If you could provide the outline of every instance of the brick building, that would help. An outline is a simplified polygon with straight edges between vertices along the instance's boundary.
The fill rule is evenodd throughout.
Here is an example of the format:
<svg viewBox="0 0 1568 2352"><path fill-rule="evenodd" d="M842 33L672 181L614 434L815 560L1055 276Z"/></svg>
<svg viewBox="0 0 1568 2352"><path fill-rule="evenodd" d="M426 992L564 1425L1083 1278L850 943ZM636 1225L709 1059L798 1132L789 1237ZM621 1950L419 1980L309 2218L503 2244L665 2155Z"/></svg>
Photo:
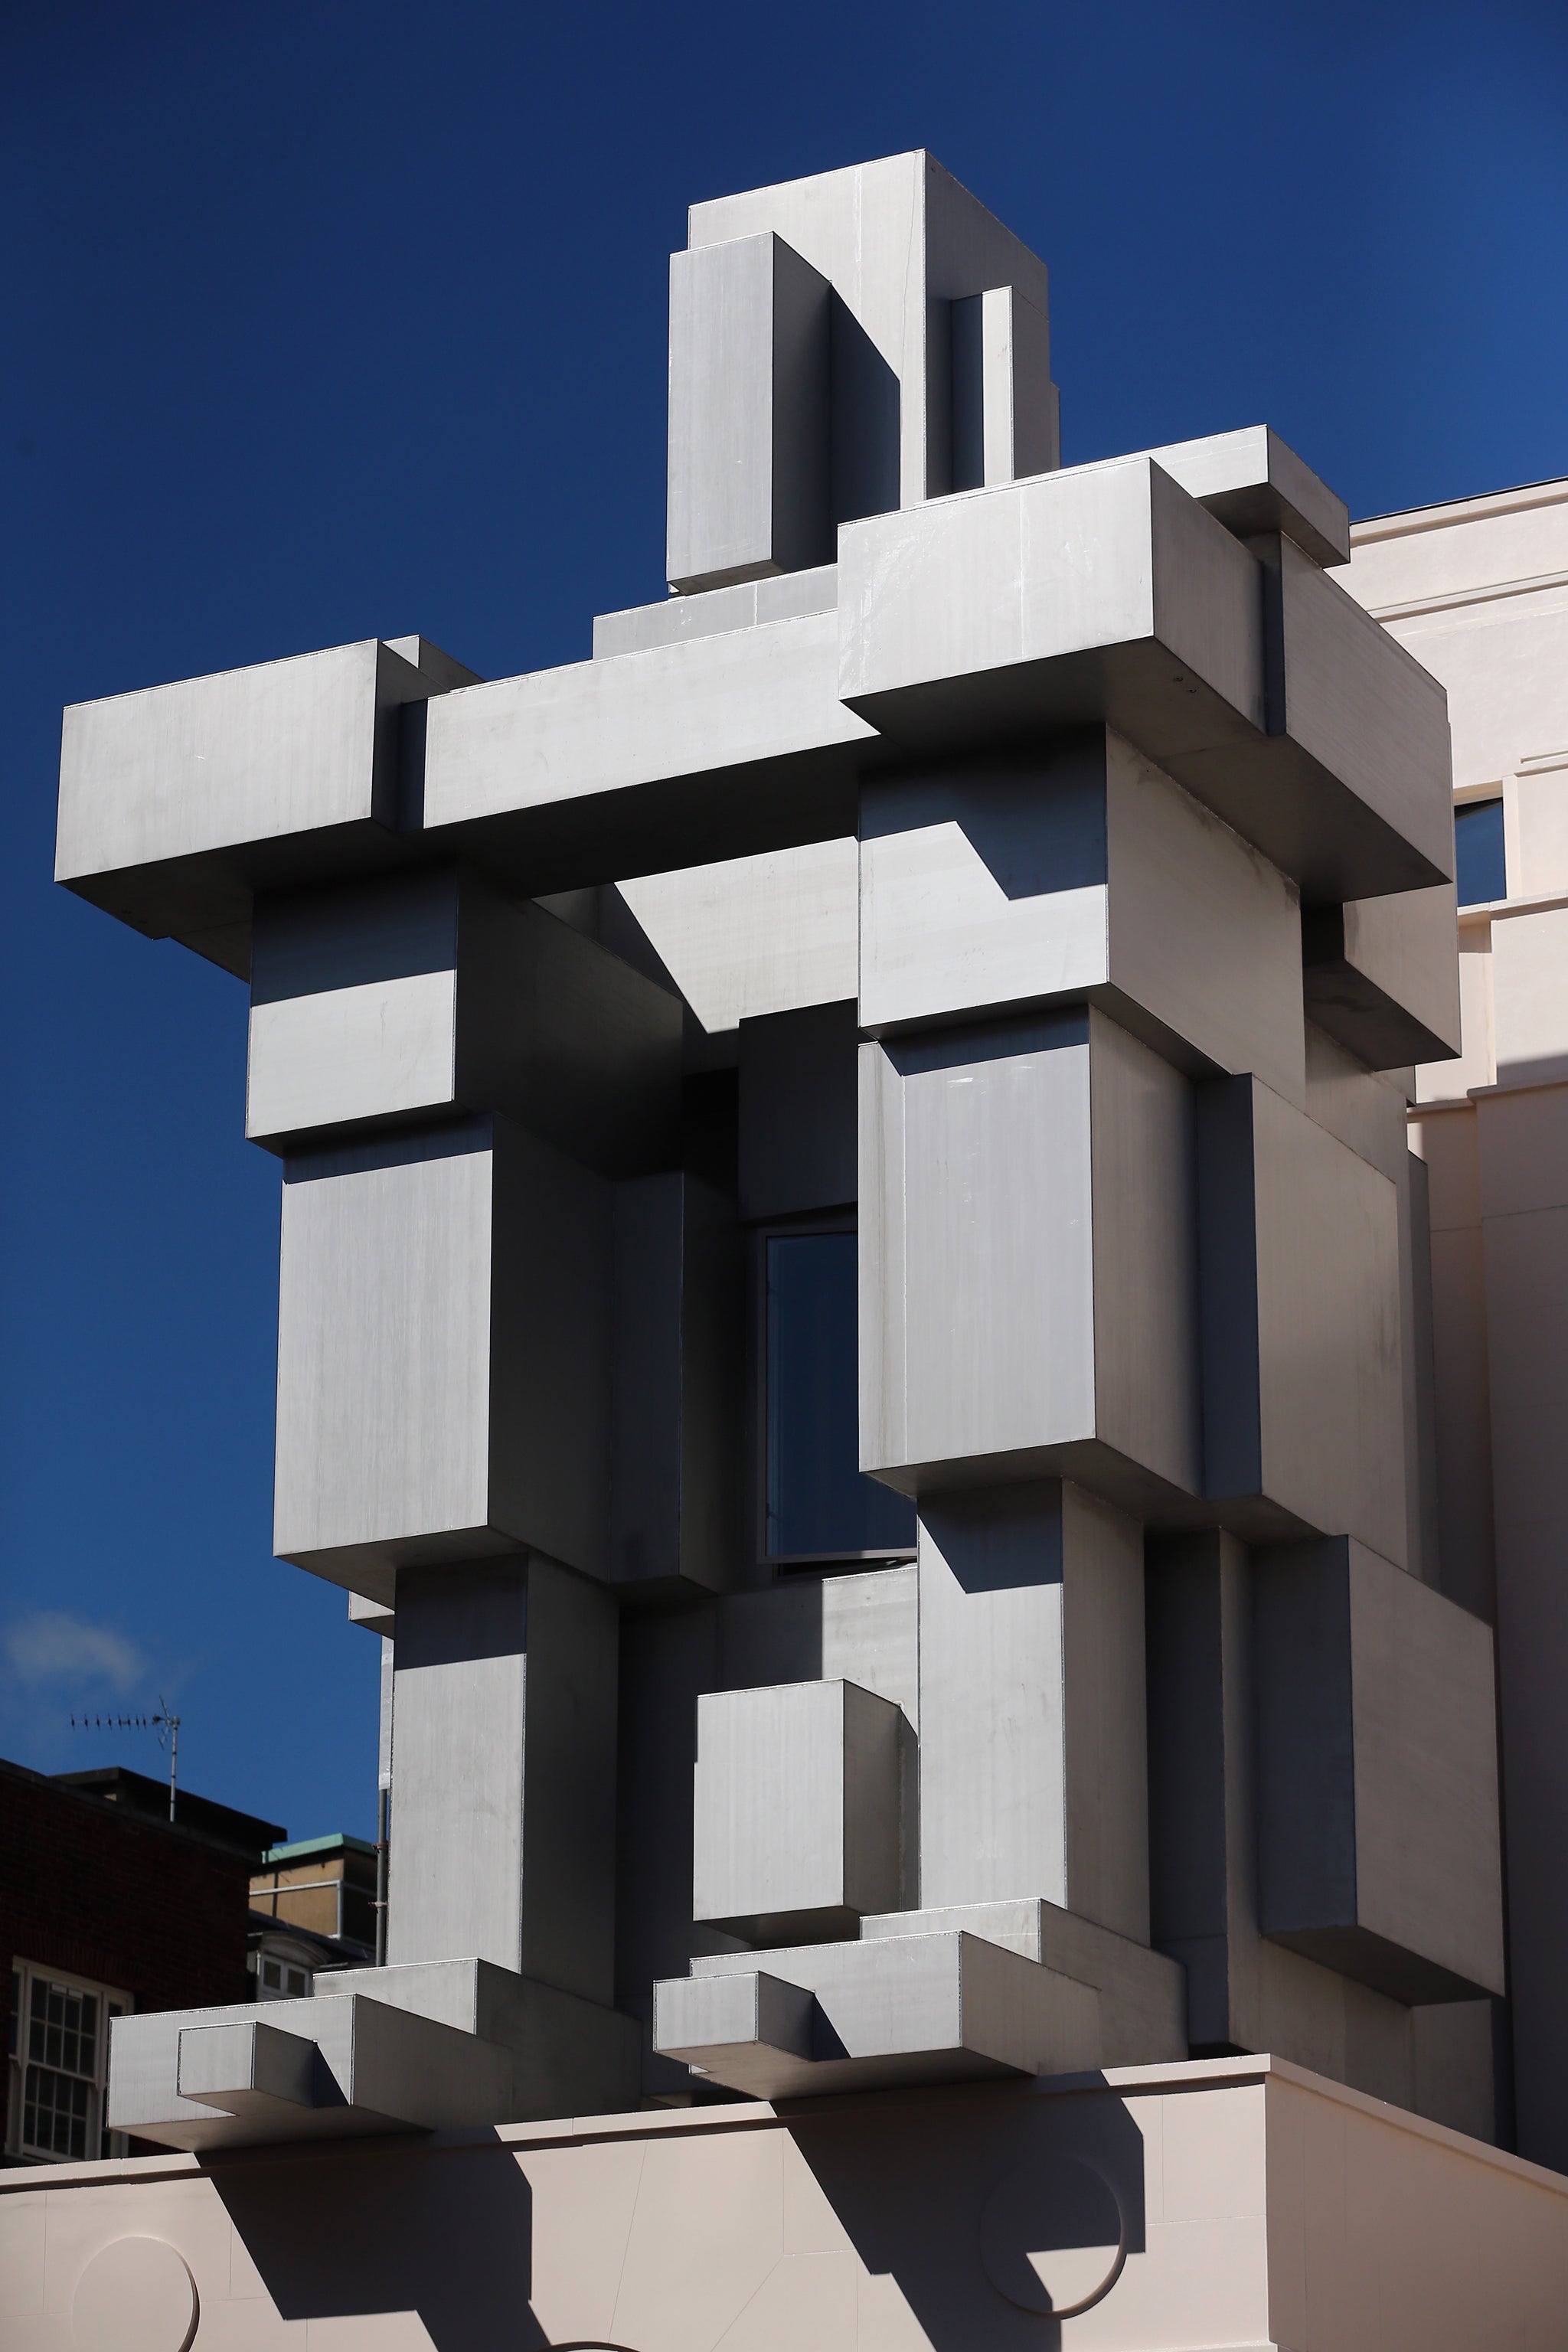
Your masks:
<svg viewBox="0 0 1568 2352"><path fill-rule="evenodd" d="M4 2157L10 2162L125 2153L123 2145L105 2147L101 2114L110 2017L116 2014L229 2002L246 1998L248 1885L264 1852L285 1835L283 1829L198 1796L181 1794L177 1822L167 1821L167 1790L159 1782L119 1767L53 1778L0 1760L0 1995L7 2016Z"/></svg>

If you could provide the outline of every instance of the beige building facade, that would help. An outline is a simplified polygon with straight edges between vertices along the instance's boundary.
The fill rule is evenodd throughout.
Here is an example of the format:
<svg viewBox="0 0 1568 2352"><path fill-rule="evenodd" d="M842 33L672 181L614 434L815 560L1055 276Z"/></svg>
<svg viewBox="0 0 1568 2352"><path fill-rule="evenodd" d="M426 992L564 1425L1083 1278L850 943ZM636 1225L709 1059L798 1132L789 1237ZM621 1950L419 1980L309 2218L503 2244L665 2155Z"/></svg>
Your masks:
<svg viewBox="0 0 1568 2352"><path fill-rule="evenodd" d="M1568 1496L1563 1475L1568 1381L1568 481L1555 480L1357 524L1343 583L1447 689L1461 863L1468 824L1492 832L1458 911L1463 1040L1460 1056L1416 1069L1411 1140L1429 1171L1438 1573L1443 1591L1495 1624L1505 1811L1514 2091L1519 2144L1568 2169L1568 2019L1563 2011L1561 1955L1568 1947L1568 1747L1563 1738L1563 1663L1568 1655Z"/></svg>

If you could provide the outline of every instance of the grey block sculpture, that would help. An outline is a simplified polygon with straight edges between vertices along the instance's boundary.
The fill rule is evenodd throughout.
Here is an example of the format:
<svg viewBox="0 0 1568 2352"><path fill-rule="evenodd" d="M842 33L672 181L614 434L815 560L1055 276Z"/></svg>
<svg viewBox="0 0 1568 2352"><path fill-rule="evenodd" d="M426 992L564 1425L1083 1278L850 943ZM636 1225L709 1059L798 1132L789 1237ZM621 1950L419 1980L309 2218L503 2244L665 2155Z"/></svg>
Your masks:
<svg viewBox="0 0 1568 2352"><path fill-rule="evenodd" d="M534 2117L738 2092L766 2096L1149 2063L1265 2047L1412 2105L1489 2065L1489 2001L1503 1987L1490 1632L1436 1591L1422 1183L1405 1151L1400 1067L1458 1035L1453 837L1444 690L1336 584L1350 547L1344 505L1265 426L1063 469L1043 264L922 153L700 205L670 275L668 602L597 619L591 660L486 683L417 636L374 641L68 711L59 792L58 878L149 935L177 937L250 982L247 1132L283 1161L275 1545L394 1643L382 1759L393 1790L387 1960L295 2003L115 2023L110 2123L179 2147Z"/></svg>

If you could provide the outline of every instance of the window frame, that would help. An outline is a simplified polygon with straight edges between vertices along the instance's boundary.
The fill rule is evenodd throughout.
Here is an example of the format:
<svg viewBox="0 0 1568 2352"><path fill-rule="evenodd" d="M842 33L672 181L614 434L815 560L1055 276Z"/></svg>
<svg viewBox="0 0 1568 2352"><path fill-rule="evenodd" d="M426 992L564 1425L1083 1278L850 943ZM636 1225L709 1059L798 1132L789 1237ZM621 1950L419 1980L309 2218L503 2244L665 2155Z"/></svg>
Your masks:
<svg viewBox="0 0 1568 2352"><path fill-rule="evenodd" d="M837 1549L818 1553L774 1554L768 1549L768 1243L775 1239L801 1239L846 1234L858 1236L858 1220L855 1208L775 1217L751 1226L752 1264L749 1287L751 1330L752 1499L749 1516L753 1566L765 1575L836 1574L910 1563L917 1558L917 1544L858 1550Z"/></svg>
<svg viewBox="0 0 1568 2352"><path fill-rule="evenodd" d="M104 2128L111 2019L135 2013L134 1998L125 1990L18 1955L11 1961L13 2019L16 2048L7 2050L5 2151L6 2158L35 2164L92 2162L124 2153L125 2135ZM37 1983L95 1999L99 2005L100 2024L95 2033L93 2072L89 2075L32 2060L29 2054L32 1989ZM84 2153L80 2156L41 2147L24 2139L28 2068L34 2063L88 2086Z"/></svg>

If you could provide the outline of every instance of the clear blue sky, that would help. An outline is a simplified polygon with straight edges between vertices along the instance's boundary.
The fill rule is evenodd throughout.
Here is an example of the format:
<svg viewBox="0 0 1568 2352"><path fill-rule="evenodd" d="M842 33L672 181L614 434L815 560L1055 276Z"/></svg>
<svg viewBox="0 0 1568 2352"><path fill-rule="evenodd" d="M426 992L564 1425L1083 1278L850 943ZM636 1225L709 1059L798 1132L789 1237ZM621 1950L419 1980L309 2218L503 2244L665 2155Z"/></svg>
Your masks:
<svg viewBox="0 0 1568 2352"><path fill-rule="evenodd" d="M245 990L181 949L146 942L50 884L59 709L66 702L362 637L419 631L491 677L583 656L592 614L661 595L665 267L689 201L923 143L1047 258L1068 462L1267 418L1364 514L1568 472L1568 8L1477 6L968 0L583 7L325 0L0 4L0 661L5 677L3 1298L0 1375L0 1752L47 1770L115 1759L161 1769L152 1734L73 1734L71 1707L175 1704L188 1784L311 1833L373 1822L376 1644L345 1625L342 1595L269 1559L278 1166L242 1140Z"/></svg>

